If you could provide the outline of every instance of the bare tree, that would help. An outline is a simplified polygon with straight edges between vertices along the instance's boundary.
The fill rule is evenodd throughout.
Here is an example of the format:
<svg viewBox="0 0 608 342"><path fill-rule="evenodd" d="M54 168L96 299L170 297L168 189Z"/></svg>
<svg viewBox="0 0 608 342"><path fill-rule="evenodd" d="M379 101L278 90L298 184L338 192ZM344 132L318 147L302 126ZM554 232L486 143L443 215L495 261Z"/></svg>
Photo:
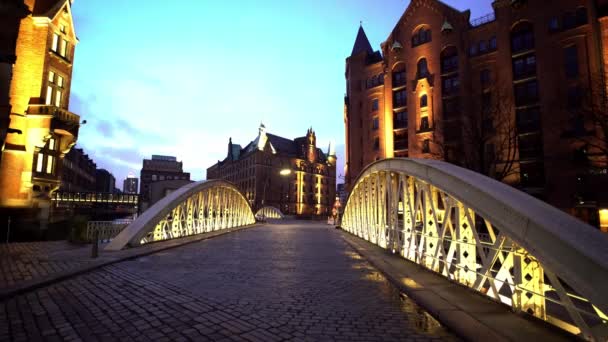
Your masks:
<svg viewBox="0 0 608 342"><path fill-rule="evenodd" d="M589 80L588 87L571 87L568 91L566 108L569 116L566 119L561 121L562 125L563 136L573 139L573 141L578 143L581 147L577 152L578 159L583 159L593 171L605 170L608 166L608 93L601 75L592 75Z"/></svg>
<svg viewBox="0 0 608 342"><path fill-rule="evenodd" d="M514 113L514 104L507 94L496 89L488 89L479 96L479 101L473 101L472 110L452 119L444 107L444 118L436 121L436 125L433 135L433 154L438 158L454 163L501 181L506 180L519 172L518 153L518 133L516 119Z"/></svg>

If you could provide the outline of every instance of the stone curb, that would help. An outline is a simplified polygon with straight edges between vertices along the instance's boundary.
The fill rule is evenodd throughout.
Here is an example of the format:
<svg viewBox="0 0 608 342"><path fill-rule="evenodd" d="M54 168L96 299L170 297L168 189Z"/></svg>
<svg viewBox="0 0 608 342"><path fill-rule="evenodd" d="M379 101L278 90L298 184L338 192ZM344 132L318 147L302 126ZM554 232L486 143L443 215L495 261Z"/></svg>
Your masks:
<svg viewBox="0 0 608 342"><path fill-rule="evenodd" d="M139 247L113 252L101 252L98 261L93 262L62 272L27 281L21 282L17 285L0 290L0 302L21 294L29 292L80 275L114 264L125 261L134 259L167 250L198 242L230 233L250 228L261 226L261 224L256 224L206 233L170 240L162 241Z"/></svg>
<svg viewBox="0 0 608 342"><path fill-rule="evenodd" d="M547 324L536 320L529 319L512 311L506 305L494 301L458 284L452 282L420 266L393 254L388 254L384 249L347 232L341 231L342 238L352 249L379 271L395 286L445 326L463 339L470 341L526 341L531 340L570 341L577 338Z"/></svg>

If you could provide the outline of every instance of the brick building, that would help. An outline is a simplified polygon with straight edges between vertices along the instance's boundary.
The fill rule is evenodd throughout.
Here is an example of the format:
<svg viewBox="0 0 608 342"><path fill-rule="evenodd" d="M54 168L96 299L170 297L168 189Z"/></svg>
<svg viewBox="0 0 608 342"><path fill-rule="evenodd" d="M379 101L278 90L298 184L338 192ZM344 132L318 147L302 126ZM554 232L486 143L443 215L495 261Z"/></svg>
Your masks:
<svg viewBox="0 0 608 342"><path fill-rule="evenodd" d="M63 169L61 177L61 184L60 191L67 192L92 192L96 191L96 164L81 148L74 148L67 153L63 160Z"/></svg>
<svg viewBox="0 0 608 342"><path fill-rule="evenodd" d="M190 181L190 174L186 172L183 172L183 166L182 162L178 162L176 157L170 156L153 155L151 159L144 159L140 175L141 184L140 187L140 211L143 212L151 205L151 184L159 181L172 180Z"/></svg>
<svg viewBox="0 0 608 342"><path fill-rule="evenodd" d="M280 209L284 214L295 215L321 215L326 216L330 214L335 198L336 174L336 155L331 145L326 155L321 149L316 147L316 135L312 128L308 130L306 136L292 140L277 136L266 132L265 125L260 125L258 137L244 147L229 140L227 157L207 169L207 179L223 179L234 183L241 191L256 210L264 206L272 206Z"/></svg>
<svg viewBox="0 0 608 342"><path fill-rule="evenodd" d="M350 187L364 167L375 160L396 157L431 158L447 160L506 182L573 214L597 224L599 210L608 207L603 189L607 189L605 143L601 125L587 114L605 112L605 81L608 35L607 1L581 0L558 0L549 2L541 0L497 0L492 3L494 11L486 16L471 20L469 10L461 12L438 0L413 0L377 52L372 49L363 29L359 29L351 56L346 59L346 75L347 85L344 116L346 131L346 186Z"/></svg>
<svg viewBox="0 0 608 342"><path fill-rule="evenodd" d="M116 179L112 173L105 169L97 169L95 172L95 191L101 193L115 193L116 186Z"/></svg>
<svg viewBox="0 0 608 342"><path fill-rule="evenodd" d="M76 142L81 117L68 111L74 51L77 42L71 11L72 0L26 0L25 2L31 14L21 20L16 47L16 57L9 92L11 109L9 129L19 130L22 134L11 134L7 135L0 163L0 208L20 209L31 212L28 216L35 214L43 227L49 211L51 193L59 189L62 164L61 160Z"/></svg>
<svg viewBox="0 0 608 342"><path fill-rule="evenodd" d="M12 69L16 59L16 54L15 49L21 20L30 13L28 7L24 4L23 0L7 0L0 3L0 151L4 144L9 126L11 109L9 93L12 76ZM2 156L0 153L0 161Z"/></svg>

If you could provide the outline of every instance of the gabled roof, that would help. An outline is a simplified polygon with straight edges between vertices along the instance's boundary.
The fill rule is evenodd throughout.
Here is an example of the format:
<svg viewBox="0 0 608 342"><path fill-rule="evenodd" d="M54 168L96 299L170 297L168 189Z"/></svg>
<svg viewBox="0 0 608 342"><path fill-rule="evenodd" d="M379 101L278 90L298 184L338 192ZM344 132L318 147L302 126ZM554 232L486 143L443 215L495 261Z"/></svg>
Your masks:
<svg viewBox="0 0 608 342"><path fill-rule="evenodd" d="M298 148L294 141L273 134L267 133L267 137L276 150L277 152L284 153L290 155L298 155Z"/></svg>
<svg viewBox="0 0 608 342"><path fill-rule="evenodd" d="M33 7L32 12L32 16L46 16L52 18L66 1L67 0L36 0Z"/></svg>
<svg viewBox="0 0 608 342"><path fill-rule="evenodd" d="M362 26L360 26L357 35L353 49L351 55L352 56L356 55L364 51L368 54L373 54L374 51L370 43Z"/></svg>

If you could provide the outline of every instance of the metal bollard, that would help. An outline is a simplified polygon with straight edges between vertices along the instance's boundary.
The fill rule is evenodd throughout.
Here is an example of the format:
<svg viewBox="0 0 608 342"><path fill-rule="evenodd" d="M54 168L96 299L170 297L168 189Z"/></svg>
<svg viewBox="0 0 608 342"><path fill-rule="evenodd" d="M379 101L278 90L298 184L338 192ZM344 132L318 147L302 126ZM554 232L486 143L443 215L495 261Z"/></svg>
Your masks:
<svg viewBox="0 0 608 342"><path fill-rule="evenodd" d="M92 258L96 258L98 257L99 239L99 230L95 229L93 233L93 241L91 255Z"/></svg>

